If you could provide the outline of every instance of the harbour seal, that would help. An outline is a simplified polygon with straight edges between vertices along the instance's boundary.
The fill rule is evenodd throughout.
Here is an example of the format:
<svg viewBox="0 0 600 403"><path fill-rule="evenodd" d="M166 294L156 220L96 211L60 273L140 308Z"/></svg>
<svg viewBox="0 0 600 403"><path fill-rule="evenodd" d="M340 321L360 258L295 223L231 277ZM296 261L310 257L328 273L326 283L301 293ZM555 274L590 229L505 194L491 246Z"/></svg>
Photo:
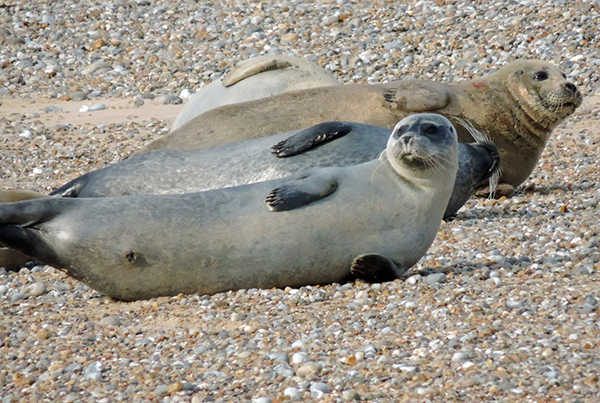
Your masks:
<svg viewBox="0 0 600 403"><path fill-rule="evenodd" d="M0 267L4 267L8 270L18 270L33 259L13 249L4 247L0 247ZM0 203L9 203L17 201L28 200L49 197L46 195L32 191L18 190L0 190Z"/></svg>
<svg viewBox="0 0 600 403"><path fill-rule="evenodd" d="M458 164L458 147L455 127L440 115L423 114L400 121L389 139L385 150L378 159L356 166L321 168L300 176L236 187L182 195L143 195L102 198L51 198L0 205L0 243L13 247L48 264L65 269L71 276L116 299L128 301L182 293L210 294L244 288L294 287L344 281L350 276L380 281L396 278L419 260L434 240L451 193Z"/></svg>
<svg viewBox="0 0 600 403"><path fill-rule="evenodd" d="M306 59L283 55L266 55L245 60L232 69L219 79L212 82L190 97L182 110L172 124L171 131L175 130L195 117L210 110L224 105L254 100L284 93L289 91L328 86L339 85L340 83L334 76L316 64Z"/></svg>
<svg viewBox="0 0 600 403"><path fill-rule="evenodd" d="M582 95L563 73L548 62L536 60L518 60L489 75L466 82L453 85L430 81L399 81L386 84L367 85L353 84L295 91L259 100L221 107L198 116L177 130L149 144L143 151L155 149L185 149L204 148L218 144L243 141L249 139L306 127L327 121L350 121L391 128L396 122L410 114L424 112L436 112L455 122L457 118L467 122L488 136L498 148L503 167L500 182L517 187L530 175L538 161L552 130L582 103ZM460 142L473 142L470 132L457 126Z"/></svg>
<svg viewBox="0 0 600 403"><path fill-rule="evenodd" d="M50 194L66 197L106 197L136 194L171 194L188 193L242 185L279 178L312 168L332 166L350 166L373 160L385 149L391 130L385 128L348 122L326 122L301 131L294 131L206 149L185 151L171 150L157 150L133 156L122 162L84 175L75 179ZM467 144L459 143L459 165L453 192L444 215L444 219L452 218L475 191L480 183L491 178L496 179L500 162L496 147L481 134L474 131L474 136L479 142Z"/></svg>

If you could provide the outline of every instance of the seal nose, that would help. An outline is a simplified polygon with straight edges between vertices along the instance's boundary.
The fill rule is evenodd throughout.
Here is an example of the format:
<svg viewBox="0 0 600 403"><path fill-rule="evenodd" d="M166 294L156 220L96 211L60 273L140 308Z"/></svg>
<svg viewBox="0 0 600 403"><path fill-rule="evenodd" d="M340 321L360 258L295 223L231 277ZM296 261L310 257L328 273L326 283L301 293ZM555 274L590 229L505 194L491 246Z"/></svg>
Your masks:
<svg viewBox="0 0 600 403"><path fill-rule="evenodd" d="M568 82L564 85L566 89L572 93L576 93L577 91L577 89L575 85L569 82Z"/></svg>
<svg viewBox="0 0 600 403"><path fill-rule="evenodd" d="M408 134L404 134L401 138L402 143L405 145L411 144L410 143L414 137L414 134L412 133L406 133Z"/></svg>

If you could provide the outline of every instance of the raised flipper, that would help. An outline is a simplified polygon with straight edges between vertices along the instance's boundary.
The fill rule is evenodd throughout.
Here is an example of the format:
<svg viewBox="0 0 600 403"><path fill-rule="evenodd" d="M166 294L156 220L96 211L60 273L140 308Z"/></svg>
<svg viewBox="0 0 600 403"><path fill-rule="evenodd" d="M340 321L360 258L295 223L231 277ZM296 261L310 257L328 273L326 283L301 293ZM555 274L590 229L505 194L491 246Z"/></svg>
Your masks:
<svg viewBox="0 0 600 403"><path fill-rule="evenodd" d="M229 71L222 81L222 84L225 88L231 86L247 78L261 73L267 71L282 70L293 66L291 62L284 60L280 60L281 58L276 55L272 58L266 57L258 59L250 59L241 63Z"/></svg>
<svg viewBox="0 0 600 403"><path fill-rule="evenodd" d="M372 283L392 281L399 278L407 269L402 269L393 261L380 254L365 254L357 257L353 262L350 270L352 275L359 279Z"/></svg>
<svg viewBox="0 0 600 403"><path fill-rule="evenodd" d="M266 202L272 211L283 211L295 209L309 204L315 201L330 195L338 188L338 182L334 175L321 172L314 174L309 174L298 179L285 184L273 190L266 198Z"/></svg>
<svg viewBox="0 0 600 403"><path fill-rule="evenodd" d="M436 85L430 82L412 81L401 81L396 88L393 87L386 90L384 94L384 98L391 108L400 110L406 112L432 112L445 107L450 103L451 97L447 89L442 85Z"/></svg>
<svg viewBox="0 0 600 403"><path fill-rule="evenodd" d="M50 195L53 196L57 195L61 197L70 197L74 198L78 196L82 189L87 185L89 173L78 177L57 189L51 192Z"/></svg>
<svg viewBox="0 0 600 403"><path fill-rule="evenodd" d="M273 146L273 154L280 158L293 156L325 142L341 137L349 133L353 129L348 123L344 122L332 121L334 122L325 122L301 131L285 140Z"/></svg>

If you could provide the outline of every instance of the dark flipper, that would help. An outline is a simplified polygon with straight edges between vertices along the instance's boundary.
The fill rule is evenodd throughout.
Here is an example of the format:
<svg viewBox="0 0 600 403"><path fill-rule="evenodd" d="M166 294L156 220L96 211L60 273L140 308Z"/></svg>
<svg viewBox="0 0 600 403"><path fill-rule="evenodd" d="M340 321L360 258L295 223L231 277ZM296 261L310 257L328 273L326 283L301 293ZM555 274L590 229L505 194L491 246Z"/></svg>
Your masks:
<svg viewBox="0 0 600 403"><path fill-rule="evenodd" d="M334 175L328 174L320 171L316 174L310 174L293 181L287 183L273 190L266 198L266 202L271 210L276 211L283 211L295 209L303 206L330 195L337 189L338 182Z"/></svg>
<svg viewBox="0 0 600 403"><path fill-rule="evenodd" d="M77 197L81 191L87 184L88 174L85 174L71 181L50 193L51 196L57 195L61 197Z"/></svg>
<svg viewBox="0 0 600 403"><path fill-rule="evenodd" d="M24 228L17 225L0 225L0 244L16 250L27 256L30 256L44 263L54 265L58 264L59 260L57 255L53 248L48 245L39 234L39 231L29 228Z"/></svg>
<svg viewBox="0 0 600 403"><path fill-rule="evenodd" d="M357 257L352 263L350 271L356 278L373 283L392 281L400 277L406 270L400 269L396 263L382 255L378 254L365 254Z"/></svg>
<svg viewBox="0 0 600 403"><path fill-rule="evenodd" d="M293 156L316 146L320 144L343 136L349 133L352 129L350 125L344 122L332 121L334 122L327 122L316 125L304 130L273 146L273 154L280 158Z"/></svg>

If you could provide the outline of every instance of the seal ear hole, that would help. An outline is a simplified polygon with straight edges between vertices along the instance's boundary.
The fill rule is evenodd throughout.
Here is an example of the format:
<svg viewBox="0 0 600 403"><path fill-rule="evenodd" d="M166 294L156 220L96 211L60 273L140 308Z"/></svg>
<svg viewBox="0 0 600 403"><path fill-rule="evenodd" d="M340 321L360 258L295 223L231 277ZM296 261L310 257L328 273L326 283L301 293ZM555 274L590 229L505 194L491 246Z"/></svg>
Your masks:
<svg viewBox="0 0 600 403"><path fill-rule="evenodd" d="M547 79L548 79L548 73L545 71L539 71L534 73L533 78L536 81L543 81Z"/></svg>

